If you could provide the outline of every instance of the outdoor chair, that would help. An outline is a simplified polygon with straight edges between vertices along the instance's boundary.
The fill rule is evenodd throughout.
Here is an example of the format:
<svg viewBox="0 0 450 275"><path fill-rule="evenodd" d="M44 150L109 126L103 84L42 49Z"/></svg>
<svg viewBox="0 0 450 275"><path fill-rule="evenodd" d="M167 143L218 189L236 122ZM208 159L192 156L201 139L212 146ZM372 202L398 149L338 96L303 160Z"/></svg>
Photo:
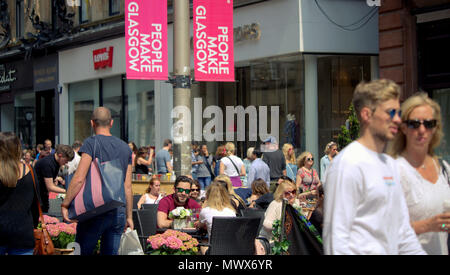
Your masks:
<svg viewBox="0 0 450 275"><path fill-rule="evenodd" d="M141 207L141 209L156 209L155 211L157 210L158 206L158 204L142 204Z"/></svg>
<svg viewBox="0 0 450 275"><path fill-rule="evenodd" d="M62 219L61 207L62 199L56 198L58 199L49 199L49 209L47 213L45 213L49 216L51 216L57 218L61 221L62 221L63 217Z"/></svg>
<svg viewBox="0 0 450 275"><path fill-rule="evenodd" d="M138 209L137 207L137 203L138 203L142 195L133 195L133 209Z"/></svg>
<svg viewBox="0 0 450 275"><path fill-rule="evenodd" d="M244 217L259 217L260 221L258 229L258 235L260 233L263 226L264 221L265 217L265 210L256 208L248 208L244 209L241 209L241 215ZM259 240L264 248L266 254L269 255L271 252L269 240L263 237L258 236L257 239Z"/></svg>
<svg viewBox="0 0 450 275"><path fill-rule="evenodd" d="M152 209L140 209L142 210L133 209L133 222L142 246L145 252L146 248L146 241L149 236L156 234L157 222L157 207L156 203Z"/></svg>
<svg viewBox="0 0 450 275"><path fill-rule="evenodd" d="M213 220L210 238L208 244L200 244L200 246L208 246L209 248L207 252L208 255L254 255L255 251L255 240L258 234L258 227L260 222L260 218L254 217L213 217Z"/></svg>

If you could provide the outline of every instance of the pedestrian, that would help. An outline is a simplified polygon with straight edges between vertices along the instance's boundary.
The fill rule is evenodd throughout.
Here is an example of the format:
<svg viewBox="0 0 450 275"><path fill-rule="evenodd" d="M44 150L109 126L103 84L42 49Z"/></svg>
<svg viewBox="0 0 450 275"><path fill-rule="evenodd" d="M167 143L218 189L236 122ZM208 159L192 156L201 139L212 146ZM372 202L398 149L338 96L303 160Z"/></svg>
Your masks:
<svg viewBox="0 0 450 275"><path fill-rule="evenodd" d="M314 162L314 158L311 153L306 151L301 154L298 158L298 168L296 182L298 189L303 196L313 195L312 192L313 190L317 190L318 186L321 185L317 171L313 167Z"/></svg>
<svg viewBox="0 0 450 275"><path fill-rule="evenodd" d="M163 144L163 148L159 150L156 154L156 159L157 173L160 174L172 173L173 169L171 163L171 156L169 152L169 151L172 147L172 142L170 139L166 139Z"/></svg>
<svg viewBox="0 0 450 275"><path fill-rule="evenodd" d="M284 175L285 176L287 175L286 168L286 161L282 151L279 149L278 144L276 138L271 136L264 141L263 151L263 155L262 160L267 164L270 169L270 179L271 181L270 186L270 190L273 194L275 192L276 186L280 177Z"/></svg>
<svg viewBox="0 0 450 275"><path fill-rule="evenodd" d="M199 165L197 173L198 178L198 182L200 183L201 190L206 190L207 186L209 186L211 182L214 175L213 171L212 170L213 158L214 157L209 154L208 149L206 144L202 144L200 148L200 158L201 162Z"/></svg>
<svg viewBox="0 0 450 275"><path fill-rule="evenodd" d="M226 156L226 152L225 145L219 145L217 148L216 153L213 159L213 161L214 175L217 176L220 174L220 162L222 158Z"/></svg>
<svg viewBox="0 0 450 275"><path fill-rule="evenodd" d="M225 144L226 156L221 159L220 166L220 175L227 175L230 179L234 187L241 187L242 185L241 176L246 176L245 166L244 166L243 162L239 157L235 156L235 146L232 142L228 142Z"/></svg>
<svg viewBox="0 0 450 275"><path fill-rule="evenodd" d="M253 183L256 179L262 179L266 184L269 189L270 187L270 169L268 165L261 159L262 153L259 149L255 149L252 151L251 160L252 158L252 163L250 167L248 177L247 177L249 182Z"/></svg>
<svg viewBox="0 0 450 275"><path fill-rule="evenodd" d="M440 106L425 93L419 93L407 99L402 105L402 123L400 127L400 131L389 148L389 152L393 157L397 157L396 161L399 167L400 179L408 207L411 224L424 250L431 255L448 255L447 239L450 226L450 212L444 213L444 203L447 199L450 204L450 188L449 177L445 174L435 153L435 149L438 147L443 136ZM443 165L448 165L444 160Z"/></svg>
<svg viewBox="0 0 450 275"><path fill-rule="evenodd" d="M82 145L83 145L81 141L74 141L73 145L72 143L72 148L74 151L74 156L73 160L67 163L68 169L68 173L69 175L74 173L76 170L78 166L81 159L81 157L78 153Z"/></svg>
<svg viewBox="0 0 450 275"><path fill-rule="evenodd" d="M33 163L32 157L32 153L31 150L25 150L25 152L23 156L23 162L27 165L32 165Z"/></svg>
<svg viewBox="0 0 450 275"><path fill-rule="evenodd" d="M17 136L12 132L0 132L0 225L0 255L33 255L35 241L32 229L38 226L39 213L37 205L38 201L33 184L33 179L28 166L21 162L21 143ZM40 183L36 182L37 191Z"/></svg>
<svg viewBox="0 0 450 275"><path fill-rule="evenodd" d="M335 156L338 154L337 145L335 142L331 141L326 146L324 151L325 155L320 159L320 181L324 184L325 180L326 171L329 165Z"/></svg>
<svg viewBox="0 0 450 275"><path fill-rule="evenodd" d="M118 180L120 184L124 185L123 193L116 196L125 197L126 205L114 209L86 220L77 222L77 232L75 241L80 245L81 251L81 255L91 255L97 245L99 238L101 242L100 254L105 255L116 255L119 247L121 235L127 227L133 229L132 210L133 203L132 194L132 168L131 164L132 158L132 153L127 143L112 135L111 130L114 122L109 109L104 107L98 107L93 112L90 123L95 135L86 139L79 151L81 158L79 165L71 181L61 208L64 220L69 221L68 210L70 204L83 186L93 160L98 159L99 163L107 162L115 160L119 160L121 166L115 168L121 170L123 174L122 178Z"/></svg>
<svg viewBox="0 0 450 275"><path fill-rule="evenodd" d="M282 148L282 151L286 161L286 175L294 181L296 180L297 170L298 170L297 163L295 155L295 153L293 145L288 143L285 143Z"/></svg>
<svg viewBox="0 0 450 275"><path fill-rule="evenodd" d="M241 177L243 187L247 188L251 187L252 182L248 182L248 176L251 164L252 164L253 158L252 160L253 150L256 148L254 147L249 147L247 150L246 158L243 161L245 167L246 175L246 176Z"/></svg>
<svg viewBox="0 0 450 275"><path fill-rule="evenodd" d="M63 178L58 176L60 168L64 167L68 162L73 160L74 156L74 152L71 146L67 145L59 144L54 153L40 159L35 165L36 177L40 184L40 191L42 207L42 212L48 212L49 208L49 192L59 193L62 194L66 193L66 189L58 185L64 186L65 182ZM48 151L49 146L41 152L41 158L43 152Z"/></svg>
<svg viewBox="0 0 450 275"><path fill-rule="evenodd" d="M397 133L401 122L399 100L401 91L399 86L391 80L381 79L358 84L355 90L352 102L360 124L360 137L348 145L331 163L327 171L327 182L324 186L325 195L323 237L325 254L425 254L410 223L408 210L397 171L395 160L383 152L388 141L392 140Z"/></svg>
<svg viewBox="0 0 450 275"><path fill-rule="evenodd" d="M138 153L138 149L134 142L129 142L128 145L130 148L132 152L132 165L133 171L134 173L135 165L135 158Z"/></svg>
<svg viewBox="0 0 450 275"><path fill-rule="evenodd" d="M186 176L181 175L176 178L174 185L174 193L171 195L165 197L159 202L157 216L157 224L158 228L169 228L172 226L173 220L169 218L169 213L173 210L178 207L183 207L186 209L202 209L199 203L189 197L193 183L192 179Z"/></svg>
<svg viewBox="0 0 450 275"><path fill-rule="evenodd" d="M55 153L55 149L52 148L52 141L50 139L46 139L44 142L44 148L46 151L50 151L50 154L54 154Z"/></svg>
<svg viewBox="0 0 450 275"><path fill-rule="evenodd" d="M135 158L135 164L134 162L135 172L137 174L143 174L148 175L151 168L148 167L152 165L153 155L153 148L142 147L138 149L138 153Z"/></svg>

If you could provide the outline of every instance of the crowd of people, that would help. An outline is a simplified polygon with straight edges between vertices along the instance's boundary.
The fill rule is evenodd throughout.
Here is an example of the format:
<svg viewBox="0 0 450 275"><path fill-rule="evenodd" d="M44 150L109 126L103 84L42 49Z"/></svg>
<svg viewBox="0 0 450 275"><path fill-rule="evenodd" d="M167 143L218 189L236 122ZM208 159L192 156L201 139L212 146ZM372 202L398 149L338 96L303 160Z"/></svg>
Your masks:
<svg viewBox="0 0 450 275"><path fill-rule="evenodd" d="M194 226L211 234L212 222L214 216L240 216L245 208L257 208L266 212L260 236L272 241L273 222L281 217L281 207L283 199L301 211L302 202L317 200L314 211L305 215L322 235L325 254L433 254L448 255L448 229L450 225L450 209L444 207L450 203L450 166L435 153L443 137L440 106L423 92L406 99L400 106L401 87L389 80L382 79L361 83L356 87L352 101L360 124L360 137L338 152L338 145L333 141L327 144L320 160L320 175L314 167L315 156L307 150L297 156L293 144L285 143L281 149L275 137L268 137L259 147L248 148L245 160L237 157L235 143L229 142L218 146L215 155L210 154L207 145L192 143L192 169L190 175L176 175L172 194L161 193L159 177L152 177L148 188L137 203L138 209L144 204L158 204L157 223L158 228L169 228L174 224L168 213L179 206L199 211L199 219ZM94 159L104 162L118 160L124 186L125 205L77 224L76 242L80 243L82 255L90 255L101 238L101 254L116 254L124 227L133 228L132 211L132 173L145 174L160 174L173 173L172 140L164 140L163 148L156 152L149 146L138 148L133 142L127 143L111 135L113 122L108 108L98 107L92 114L91 125L95 134L82 143L77 141L71 146L59 145L54 149L48 140L34 152L22 151L19 139L12 133L0 133L0 220L0 254L32 254L34 245L32 228L37 224L36 202L40 201L44 212L48 211L49 192L66 194L60 209L64 220L69 223L68 207L82 187ZM31 168L36 175L36 192L29 174ZM66 174L74 174L66 190L64 179Z"/></svg>

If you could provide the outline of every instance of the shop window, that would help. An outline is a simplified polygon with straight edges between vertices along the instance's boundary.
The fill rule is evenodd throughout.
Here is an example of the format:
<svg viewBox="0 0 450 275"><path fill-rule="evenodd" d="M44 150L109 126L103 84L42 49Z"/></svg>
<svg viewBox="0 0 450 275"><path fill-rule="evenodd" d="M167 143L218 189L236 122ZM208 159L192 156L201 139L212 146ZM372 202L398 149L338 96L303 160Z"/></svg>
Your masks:
<svg viewBox="0 0 450 275"><path fill-rule="evenodd" d="M24 0L16 0L16 37L19 38L23 37L24 35L24 29L25 25L24 16Z"/></svg>
<svg viewBox="0 0 450 275"><path fill-rule="evenodd" d="M121 85L122 76L112 77L113 78L102 79L102 106L106 107L110 110L113 121L113 126L111 129L111 133L112 135L123 139L122 130L123 125L122 120L122 112L123 114L122 105L122 83Z"/></svg>
<svg viewBox="0 0 450 275"><path fill-rule="evenodd" d="M127 110L125 113L127 124L127 128L126 132L128 136L128 142L134 142L138 147L145 146L155 146L155 102L154 81L142 80L126 80L125 85L125 89L126 93L125 98Z"/></svg>
<svg viewBox="0 0 450 275"><path fill-rule="evenodd" d="M341 125L345 125L346 120L349 114L349 107L351 103L355 87L361 80L370 81L370 56L329 56L318 58L318 91L319 135L319 151L321 155L327 143L331 141L336 141L341 129Z"/></svg>
<svg viewBox="0 0 450 275"><path fill-rule="evenodd" d="M32 91L15 96L14 106L16 119L15 124L16 133L21 141L24 148L32 148L32 146L36 144L35 136L36 130L36 126L35 103L35 95Z"/></svg>
<svg viewBox="0 0 450 275"><path fill-rule="evenodd" d="M446 160L446 161L450 163L450 139L449 141L450 133L450 120L447 118L450 118L450 88L445 89L441 89L435 90L432 93L433 100L437 101L441 108L442 124L442 129L445 137L441 140L441 144L434 152L438 152L439 156Z"/></svg>
<svg viewBox="0 0 450 275"><path fill-rule="evenodd" d="M69 85L69 126L70 145L76 140L82 141L93 134L90 123L93 110L99 106L99 80L94 80L90 81L75 83Z"/></svg>
<svg viewBox="0 0 450 275"><path fill-rule="evenodd" d="M120 0L109 0L109 15L111 16L116 15L120 13Z"/></svg>
<svg viewBox="0 0 450 275"><path fill-rule="evenodd" d="M80 1L79 12L79 23L81 24L85 23L89 21L89 13L90 9L89 8L90 4L89 1L91 0L82 0Z"/></svg>

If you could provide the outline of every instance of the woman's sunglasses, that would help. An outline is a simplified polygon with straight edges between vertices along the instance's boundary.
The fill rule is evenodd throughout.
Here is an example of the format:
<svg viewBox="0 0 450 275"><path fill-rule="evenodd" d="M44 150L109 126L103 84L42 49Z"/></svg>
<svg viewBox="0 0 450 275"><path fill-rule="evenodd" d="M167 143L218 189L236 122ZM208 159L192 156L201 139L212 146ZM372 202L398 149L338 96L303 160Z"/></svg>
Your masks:
<svg viewBox="0 0 450 275"><path fill-rule="evenodd" d="M297 192L298 191L294 190L292 191L288 191L284 192L284 195L287 196L294 195L295 196Z"/></svg>
<svg viewBox="0 0 450 275"><path fill-rule="evenodd" d="M307 161L314 161L314 158L306 158Z"/></svg>
<svg viewBox="0 0 450 275"><path fill-rule="evenodd" d="M191 189L191 192L198 192L200 190L198 189Z"/></svg>
<svg viewBox="0 0 450 275"><path fill-rule="evenodd" d="M436 119L432 119L430 120L406 120L405 123L406 124L408 128L417 129L423 124L426 129L431 129L437 126L437 121Z"/></svg>

